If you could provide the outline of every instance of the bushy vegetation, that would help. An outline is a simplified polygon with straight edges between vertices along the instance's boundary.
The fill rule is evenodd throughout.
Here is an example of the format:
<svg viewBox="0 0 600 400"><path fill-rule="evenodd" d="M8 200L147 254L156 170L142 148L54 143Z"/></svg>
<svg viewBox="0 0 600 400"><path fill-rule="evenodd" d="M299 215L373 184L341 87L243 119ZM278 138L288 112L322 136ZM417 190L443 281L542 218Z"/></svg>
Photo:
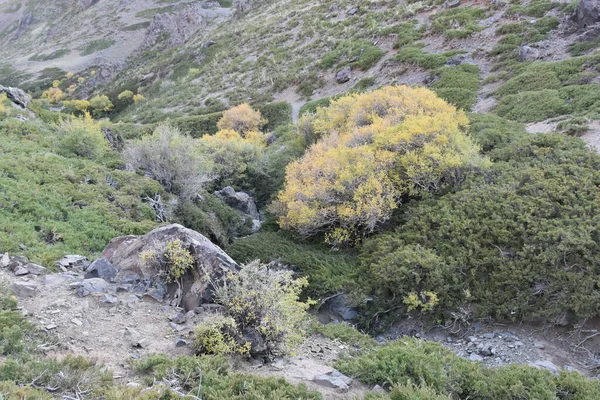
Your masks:
<svg viewBox="0 0 600 400"><path fill-rule="evenodd" d="M600 396L600 385L597 380L590 380L575 372L561 372L557 377L548 371L527 366L515 365L498 368L485 368L481 364L471 362L457 356L450 350L443 348L440 344L413 339L405 338L390 344L381 346L353 358L347 358L336 363L336 367L341 371L357 378L368 385L378 385L390 388L389 399L449 399L454 398L511 400L526 399L553 400L558 399L593 399Z"/></svg>
<svg viewBox="0 0 600 400"><path fill-rule="evenodd" d="M485 18L486 14L485 10L483 9L472 7L457 7L459 8L450 9L438 12L432 16L432 32L441 33L449 37L456 38L466 38L474 32L484 29L476 23L480 19Z"/></svg>
<svg viewBox="0 0 600 400"><path fill-rule="evenodd" d="M364 40L353 40L349 41L343 41L337 44L333 50L325 55L321 61L321 67L325 69L334 68L341 68L345 66L356 67L364 71L370 69L385 54L382 50L371 42Z"/></svg>
<svg viewBox="0 0 600 400"><path fill-rule="evenodd" d="M76 135L89 135L85 121L74 121L60 125L55 129L40 121L25 121L10 118L0 121L0 151L3 155L0 160L0 248L11 253L21 252L20 246L25 246L25 255L36 262L51 265L65 254L75 254L92 255L101 251L112 238L127 234L142 234L156 226L154 211L142 201L143 197L164 193L163 189L154 181L113 167L122 165L116 154L107 151L102 155L96 152L97 147L104 150L104 144L93 126L98 147L92 146L92 153L85 151L81 154L93 154L99 158L92 160L75 154L90 145L95 139L83 141ZM77 127L71 132L74 140L66 139L66 128ZM83 130L79 131L78 125L83 125Z"/></svg>
<svg viewBox="0 0 600 400"><path fill-rule="evenodd" d="M431 87L439 97L460 109L469 111L477 99L477 92L479 88L479 69L476 65L470 64L462 64L454 67L448 66L438 70L439 78Z"/></svg>
<svg viewBox="0 0 600 400"><path fill-rule="evenodd" d="M349 95L332 102L328 109L318 109L313 123L314 131L319 139L300 160L291 163L286 170L286 185L272 209L278 215L280 225L305 237L325 233L326 240L333 245L355 243L375 230L390 217L402 196L413 196L438 190L442 187L460 182L464 170L486 164L478 156L478 150L463 133L467 122L465 116L426 89L416 89L398 86L380 89L370 93Z"/></svg>
<svg viewBox="0 0 600 400"><path fill-rule="evenodd" d="M581 141L559 135L529 135L515 130L507 143L503 132L512 129L510 125L480 118L475 127L481 130L473 135L487 150L494 164L486 173L471 176L457 192L417 202L406 207L403 222L394 232L371 239L362 249L362 259L374 291L386 306L399 305L411 309L446 311L470 302L473 315L491 315L498 319L556 318L564 314L585 317L597 314L600 306L596 301L594 277L598 274L595 263L588 261L597 258L597 220L598 193L594 184L599 176L600 156L587 151Z"/></svg>
<svg viewBox="0 0 600 400"><path fill-rule="evenodd" d="M394 57L395 60L406 62L425 69L435 69L443 67L450 58L461 51L454 51L442 53L427 53L423 51L421 47L415 46L416 47L408 46L400 49Z"/></svg>

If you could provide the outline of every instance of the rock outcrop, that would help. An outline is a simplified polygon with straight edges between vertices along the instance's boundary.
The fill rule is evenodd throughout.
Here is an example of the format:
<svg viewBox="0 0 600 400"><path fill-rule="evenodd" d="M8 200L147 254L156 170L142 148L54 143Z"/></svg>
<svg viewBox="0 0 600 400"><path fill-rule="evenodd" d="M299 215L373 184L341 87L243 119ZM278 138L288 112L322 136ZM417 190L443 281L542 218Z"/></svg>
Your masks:
<svg viewBox="0 0 600 400"><path fill-rule="evenodd" d="M573 15L572 19L577 25L580 30L584 30L592 27L600 22L600 0L581 0L578 5Z"/></svg>
<svg viewBox="0 0 600 400"><path fill-rule="evenodd" d="M0 93L6 93L8 99L17 105L23 108L27 108L28 105L31 100L31 97L21 89L17 88L9 87L5 87L0 84Z"/></svg>
<svg viewBox="0 0 600 400"><path fill-rule="evenodd" d="M157 228L143 236L126 236L113 239L100 256L119 270L115 281L124 283L140 281L149 281L151 285L148 289L147 295L159 301L164 297L174 296L177 289L176 285L161 283L157 275L157 271L143 262L142 255L147 252L160 251L167 243L177 240L181 241L183 248L187 249L193 258L193 268L187 271L182 280L183 285L181 294L183 306L190 311L204 302L211 302L213 295L212 282L217 282L228 272L237 270L238 266L234 260L207 238L201 234L177 224L172 224Z"/></svg>
<svg viewBox="0 0 600 400"><path fill-rule="evenodd" d="M231 10L229 9L218 7L218 3L208 1L198 3L189 5L175 13L160 13L155 15L147 32L144 47L148 47L153 45L157 42L158 38L164 35L168 36L169 47L174 47L183 44L199 30L206 27L210 23L231 16Z"/></svg>
<svg viewBox="0 0 600 400"><path fill-rule="evenodd" d="M236 192L232 187L228 186L221 190L214 193L217 197L224 201L229 206L241 212L250 216L254 219L259 219L259 214L256 207L255 203L250 195L244 192Z"/></svg>

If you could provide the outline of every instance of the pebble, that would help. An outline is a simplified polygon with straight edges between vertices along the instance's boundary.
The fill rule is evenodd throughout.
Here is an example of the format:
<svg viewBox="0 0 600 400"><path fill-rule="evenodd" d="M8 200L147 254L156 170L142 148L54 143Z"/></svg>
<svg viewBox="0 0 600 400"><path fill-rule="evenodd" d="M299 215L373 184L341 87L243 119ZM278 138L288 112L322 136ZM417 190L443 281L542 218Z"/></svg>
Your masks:
<svg viewBox="0 0 600 400"><path fill-rule="evenodd" d="M180 338L176 340L175 346L178 347L183 347L187 345L188 344L186 340Z"/></svg>
<svg viewBox="0 0 600 400"><path fill-rule="evenodd" d="M58 326L55 324L49 324L45 326L45 329L50 330L56 329Z"/></svg>
<svg viewBox="0 0 600 400"><path fill-rule="evenodd" d="M79 326L83 325L82 321L77 318L73 318L72 320L71 318L71 322L76 325Z"/></svg>

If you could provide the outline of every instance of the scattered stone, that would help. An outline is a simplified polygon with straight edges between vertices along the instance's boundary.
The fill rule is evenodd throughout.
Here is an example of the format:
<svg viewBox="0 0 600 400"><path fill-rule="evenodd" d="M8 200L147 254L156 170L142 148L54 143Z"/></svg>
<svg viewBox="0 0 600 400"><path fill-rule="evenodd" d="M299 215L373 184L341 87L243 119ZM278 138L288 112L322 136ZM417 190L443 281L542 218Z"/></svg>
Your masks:
<svg viewBox="0 0 600 400"><path fill-rule="evenodd" d="M168 317L169 320L173 322L178 324L182 324L186 323L187 319L186 314L180 313L176 313Z"/></svg>
<svg viewBox="0 0 600 400"><path fill-rule="evenodd" d="M149 343L148 343L147 339L140 339L135 341L134 341L132 345L135 348L145 348L147 347Z"/></svg>
<svg viewBox="0 0 600 400"><path fill-rule="evenodd" d="M119 298L111 294L107 294L109 293L105 294L101 302L108 305L115 305L119 303L120 302Z"/></svg>
<svg viewBox="0 0 600 400"><path fill-rule="evenodd" d="M108 292L109 288L109 284L104 280L100 278L93 278L89 279L85 279L81 284L78 291L78 295L82 298L91 294L100 294Z"/></svg>
<svg viewBox="0 0 600 400"><path fill-rule="evenodd" d="M473 343L477 342L478 338L475 336L470 336L466 339L470 342Z"/></svg>
<svg viewBox="0 0 600 400"><path fill-rule="evenodd" d="M27 271L32 274L36 275L40 275L44 274L47 270L46 268L40 265L32 263L28 263L26 267Z"/></svg>
<svg viewBox="0 0 600 400"><path fill-rule="evenodd" d="M513 344L518 347L524 346L524 343L520 341L517 341Z"/></svg>
<svg viewBox="0 0 600 400"><path fill-rule="evenodd" d="M538 50L532 47L525 45L524 45L520 47L519 52L519 60L520 62L529 61L533 61L539 58L540 54Z"/></svg>
<svg viewBox="0 0 600 400"><path fill-rule="evenodd" d="M470 361L479 362L477 361L482 362L484 359L480 355L473 353L468 358Z"/></svg>
<svg viewBox="0 0 600 400"><path fill-rule="evenodd" d="M349 389L352 379L344 375L336 370L334 370L326 374L319 375L314 378L314 381L318 384L322 386L341 390L345 391Z"/></svg>
<svg viewBox="0 0 600 400"><path fill-rule="evenodd" d="M169 322L169 326L176 332L180 332L185 329L184 327L180 325L173 322Z"/></svg>
<svg viewBox="0 0 600 400"><path fill-rule="evenodd" d="M10 263L10 258L8 254L9 253L4 253L0 259L0 268L7 268Z"/></svg>
<svg viewBox="0 0 600 400"><path fill-rule="evenodd" d="M180 338L176 340L175 346L178 347L184 347L188 344L186 340Z"/></svg>
<svg viewBox="0 0 600 400"><path fill-rule="evenodd" d="M376 393L386 393L385 389L384 389L379 385L375 385L372 389L373 392Z"/></svg>
<svg viewBox="0 0 600 400"><path fill-rule="evenodd" d="M446 4L446 7L449 8L454 8L458 7L461 3L461 0L455 0L457 1L452 1Z"/></svg>
<svg viewBox="0 0 600 400"><path fill-rule="evenodd" d="M55 324L52 323L45 326L46 331L47 330L52 330L57 328L58 326Z"/></svg>
<svg viewBox="0 0 600 400"><path fill-rule="evenodd" d="M17 268L21 267L25 267L28 263L29 262L27 258L22 256L11 256L13 257L9 257L10 261L7 266L11 271L15 271Z"/></svg>
<svg viewBox="0 0 600 400"><path fill-rule="evenodd" d="M338 84L346 83L347 82L351 80L352 75L350 67L346 67L336 73L336 80Z"/></svg>
<svg viewBox="0 0 600 400"><path fill-rule="evenodd" d="M19 248L23 251L25 251L29 248L23 244L19 244Z"/></svg>
<svg viewBox="0 0 600 400"><path fill-rule="evenodd" d="M208 42L204 43L202 47L207 48L211 47L217 44L215 41L206 41Z"/></svg>
<svg viewBox="0 0 600 400"><path fill-rule="evenodd" d="M495 333L486 333L482 335L482 338L487 339L493 339L495 335L493 334Z"/></svg>
<svg viewBox="0 0 600 400"><path fill-rule="evenodd" d="M480 354L485 357L489 357L495 355L495 349L491 346L485 345L484 347L479 350L479 354Z"/></svg>
<svg viewBox="0 0 600 400"><path fill-rule="evenodd" d="M26 268L22 267L18 267L14 272L15 276L23 276L29 274L29 272Z"/></svg>
<svg viewBox="0 0 600 400"><path fill-rule="evenodd" d="M77 318L73 318L72 320L71 318L71 322L76 325L78 326L82 326L83 325L82 321Z"/></svg>
<svg viewBox="0 0 600 400"><path fill-rule="evenodd" d="M228 205L233 208L247 215L249 215L255 220L259 220L260 218L256 205L252 197L248 194L244 192L236 192L232 187L228 186L221 190L214 192L215 195Z"/></svg>
<svg viewBox="0 0 600 400"><path fill-rule="evenodd" d="M107 281L111 281L117 276L118 270L110 263L106 259L100 258L92 263L86 270L85 279L96 278L101 278Z"/></svg>
<svg viewBox="0 0 600 400"><path fill-rule="evenodd" d="M14 282L11 287L13 291L18 298L24 298L33 296L38 289L38 285L34 283L30 282Z"/></svg>
<svg viewBox="0 0 600 400"><path fill-rule="evenodd" d="M535 342L534 345L535 348L540 349L545 349L545 345L539 342Z"/></svg>
<svg viewBox="0 0 600 400"><path fill-rule="evenodd" d="M359 9L359 7L355 7L348 10L347 14L351 16L352 16L358 13Z"/></svg>
<svg viewBox="0 0 600 400"><path fill-rule="evenodd" d="M542 369L546 369L557 376L559 373L559 368L553 363L547 360L543 360L541 361L537 361L529 364L531 365L531 366Z"/></svg>
<svg viewBox="0 0 600 400"><path fill-rule="evenodd" d="M78 269L83 270L90 265L89 260L85 257L78 255L68 255L56 262L57 267L67 269L67 270L72 269Z"/></svg>

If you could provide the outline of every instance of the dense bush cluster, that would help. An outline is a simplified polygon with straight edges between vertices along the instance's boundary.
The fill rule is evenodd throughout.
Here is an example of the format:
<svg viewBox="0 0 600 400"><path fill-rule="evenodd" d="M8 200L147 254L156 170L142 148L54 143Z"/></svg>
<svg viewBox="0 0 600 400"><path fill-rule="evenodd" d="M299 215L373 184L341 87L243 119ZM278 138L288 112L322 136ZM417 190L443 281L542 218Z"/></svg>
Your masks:
<svg viewBox="0 0 600 400"><path fill-rule="evenodd" d="M273 209L280 217L279 222L282 227L293 230L305 237L325 232L327 242L336 245L352 243L371 233L390 217L402 197L408 197L436 191L445 186L460 183L465 170L486 164L479 156L477 148L463 132L467 122L464 115L426 89L399 86L380 89L370 93L348 95L332 102L328 108L321 108L312 122L312 130L317 141L300 160L291 163L286 170L286 185Z"/></svg>
<svg viewBox="0 0 600 400"><path fill-rule="evenodd" d="M342 372L356 377L368 385L379 385L391 389L389 395L380 398L429 400L462 398L479 400L494 399L503 400L524 399L557 400L594 399L600 397L600 383L596 380L590 380L577 373L571 372L562 372L557 377L548 371L527 366L517 365L492 369L459 357L453 352L436 343L406 338L384 346L380 346L357 357L344 359L336 363L336 367Z"/></svg>
<svg viewBox="0 0 600 400"><path fill-rule="evenodd" d="M407 206L395 231L369 240L362 249L362 261L380 301L389 305L416 305L423 309L450 310L471 302L474 315L511 319L546 317L556 318L564 314L585 317L596 315L600 310L596 277L600 272L597 262L600 236L598 215L600 170L600 157L586 149L581 141L560 135L529 135L516 131L503 134L511 126L495 118L476 117L474 125L474 137L480 141L495 164L484 173L472 175L458 191L436 198L424 199Z"/></svg>

